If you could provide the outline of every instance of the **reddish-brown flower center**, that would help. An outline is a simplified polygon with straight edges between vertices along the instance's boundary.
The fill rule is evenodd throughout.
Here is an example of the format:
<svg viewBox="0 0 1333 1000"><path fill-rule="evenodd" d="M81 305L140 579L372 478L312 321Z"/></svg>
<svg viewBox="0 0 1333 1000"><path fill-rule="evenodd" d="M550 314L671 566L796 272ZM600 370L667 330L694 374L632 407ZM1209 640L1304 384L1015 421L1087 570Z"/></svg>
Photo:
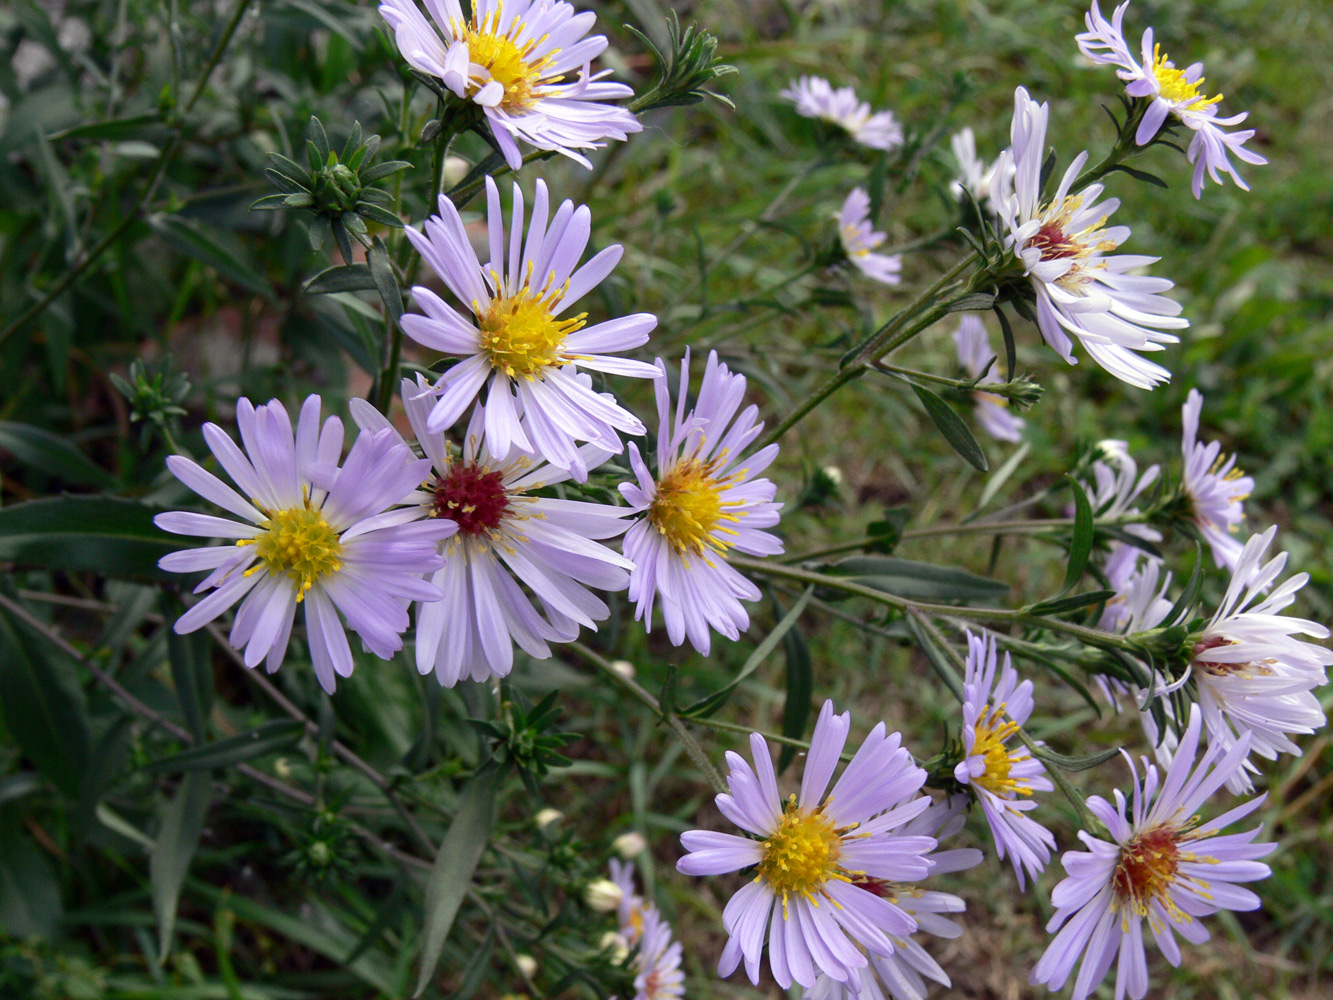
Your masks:
<svg viewBox="0 0 1333 1000"><path fill-rule="evenodd" d="M1027 246L1039 249L1042 260L1063 259L1078 256L1083 248L1077 240L1067 236L1058 221L1053 220L1045 223L1034 236L1029 239Z"/></svg>
<svg viewBox="0 0 1333 1000"><path fill-rule="evenodd" d="M438 477L434 492L434 515L450 519L458 523L460 536L473 536L494 531L509 512L509 496L504 484L502 473L473 462L462 462L453 466L447 475Z"/></svg>
<svg viewBox="0 0 1333 1000"><path fill-rule="evenodd" d="M1147 829L1121 847L1119 859L1112 876L1112 888L1120 904L1130 906L1140 914L1146 913L1147 904L1154 898L1159 898L1170 911L1172 905L1166 894L1167 889L1177 878L1177 870L1182 857L1179 850L1180 832L1168 824Z"/></svg>

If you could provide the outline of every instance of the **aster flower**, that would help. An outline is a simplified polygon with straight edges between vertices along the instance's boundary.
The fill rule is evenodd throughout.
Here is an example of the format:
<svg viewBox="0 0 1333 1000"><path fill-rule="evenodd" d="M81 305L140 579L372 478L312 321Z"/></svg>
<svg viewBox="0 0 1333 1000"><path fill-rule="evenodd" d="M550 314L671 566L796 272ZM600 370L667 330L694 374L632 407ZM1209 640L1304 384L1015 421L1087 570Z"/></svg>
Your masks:
<svg viewBox="0 0 1333 1000"><path fill-rule="evenodd" d="M502 462L490 454L486 407L474 409L459 457L452 455L442 433L429 431L428 382L420 375L417 381L402 380L402 393L409 422L428 459L425 487L410 498L419 516L457 526L444 544L442 564L431 580L445 595L442 601L422 605L418 612L415 648L417 668L423 675L433 670L440 684L451 687L462 679L482 680L510 674L515 644L537 660L550 657L549 642L567 642L609 615L608 606L589 587L612 592L627 587L631 562L601 543L625 531L628 507L531 495L539 488L567 480L568 474L514 448ZM351 402L352 415L362 427L397 434L379 412L363 401ZM590 445L582 448L582 460L595 467L607 457L607 452Z"/></svg>
<svg viewBox="0 0 1333 1000"><path fill-rule="evenodd" d="M862 188L855 188L849 193L838 215L839 237L843 251L852 264L869 278L887 284L898 284L901 279L902 260L900 255L889 255L874 253L875 249L884 243L886 237L883 232L875 231L869 219L870 201L869 195Z"/></svg>
<svg viewBox="0 0 1333 1000"><path fill-rule="evenodd" d="M593 12L578 13L569 2L542 0L473 0L468 18L458 0L426 0L434 24L427 20L414 0L385 0L378 10L393 29L400 54L417 71L439 79L450 92L481 109L511 170L523 166L518 140L542 150L555 150L588 167L592 164L575 150L602 148L608 138L623 140L643 127L629 110L602 102L634 96L629 86L601 81L610 71L590 74L590 63L608 47L606 36L584 37L596 21Z"/></svg>
<svg viewBox="0 0 1333 1000"><path fill-rule="evenodd" d="M681 968L682 944L674 940L670 926L655 907L649 907L644 913L642 934L639 939L639 951L633 963L636 971L634 1000L669 1000L684 996L684 974Z"/></svg>
<svg viewBox="0 0 1333 1000"><path fill-rule="evenodd" d="M842 128L858 143L870 148L888 151L900 146L903 141L903 130L891 111L873 113L869 104L859 100L851 87L834 89L827 79L813 76L803 76L790 83L788 88L779 92L779 96L793 102L799 115L829 122Z"/></svg>
<svg viewBox="0 0 1333 1000"><path fill-rule="evenodd" d="M997 189L996 172L1002 161L998 159L989 165L977 157L975 137L970 125L952 136L950 142L953 154L958 164L960 173L951 184L951 192L956 200L963 200L965 191L984 209L995 214L999 214L993 199ZM1007 169L1012 173L1012 160L1006 162Z"/></svg>
<svg viewBox="0 0 1333 1000"><path fill-rule="evenodd" d="M427 220L422 233L407 227L406 236L472 316L461 315L426 287L414 287L413 296L426 315L408 314L402 318L402 329L418 343L464 360L442 374L433 391L439 395L426 426L434 434L452 425L487 385L485 429L491 456L506 461L512 448L536 454L581 482L588 473L577 447L577 441L593 442L612 454L623 450L617 431L638 435L646 430L637 417L575 376L579 368L633 377L657 378L659 371L649 364L611 356L644 344L658 320L649 313L634 314L584 328L586 313L559 317L609 275L624 252L618 244L606 248L581 267L577 266L590 237L590 211L567 200L550 217L547 187L539 180L526 242L522 241L524 210L522 191L515 183L508 255L498 187L487 177L489 262L481 266L455 206L443 195L439 201L440 214Z"/></svg>
<svg viewBox="0 0 1333 1000"><path fill-rule="evenodd" d="M742 602L759 600L759 589L726 562L729 549L761 557L783 552L782 541L764 529L777 525L782 504L772 501L777 487L767 478L757 478L779 454L775 443L746 458L743 450L761 433L764 424L757 420L758 406L750 405L738 414L745 395L746 380L719 361L715 351L710 353L694 410L684 411L689 382L689 351L682 362L677 404L673 421L664 362L657 360L662 377L655 385L659 423L656 479L631 441L628 456L637 481L620 484L620 491L634 510L644 515L627 530L622 549L633 563L627 596L636 603L636 616L650 631L654 603L659 594L669 639L676 646L687 638L700 653L708 654L712 628L733 641L750 623Z"/></svg>
<svg viewBox="0 0 1333 1000"><path fill-rule="evenodd" d="M1129 0L1117 6L1109 23L1102 15L1095 0L1085 18L1087 31L1076 36L1076 41L1083 54L1096 63L1117 66L1117 76L1126 83L1126 94L1150 101L1136 132L1135 141L1141 146L1150 143L1170 115L1175 117L1195 133L1187 151L1187 160L1194 165L1192 190L1195 197L1200 198L1206 174L1215 183L1222 183L1221 173L1229 174L1239 188L1250 190L1229 160L1229 153L1249 164L1267 164L1267 159L1243 146L1256 132L1252 129L1226 131L1249 117L1247 111L1228 117L1219 117L1217 107L1223 96L1205 97L1202 63L1196 62L1181 71L1155 44L1152 27L1145 30L1141 44L1142 63L1134 58L1123 32L1122 21Z"/></svg>
<svg viewBox="0 0 1333 1000"><path fill-rule="evenodd" d="M1045 767L1021 743L1011 750L1008 744L1033 711L1033 681L1019 682L1007 651L997 680L997 653L994 635L974 636L969 631L964 690L962 739L966 756L955 767L954 776L982 806L1001 859L1010 856L1021 891L1025 891L1025 875L1037 877L1056 846L1052 833L1026 814L1038 806L1031 796L1034 791L1051 791L1054 786L1045 775Z"/></svg>
<svg viewBox="0 0 1333 1000"><path fill-rule="evenodd" d="M1046 929L1056 935L1032 972L1031 982L1060 990L1081 958L1071 1000L1085 1000L1116 964L1116 998L1142 999L1148 991L1144 923L1167 961L1178 967L1181 957L1175 933L1197 945L1210 937L1200 918L1224 910L1256 910L1261 903L1254 893L1236 884L1267 878L1271 869L1259 860L1276 848L1273 843L1254 843L1263 825L1241 833L1220 835L1222 830L1259 808L1265 796L1255 798L1204 824L1198 810L1215 791L1241 768L1249 737L1228 750L1213 744L1195 767L1202 717L1194 708L1176 756L1160 785L1157 768L1143 760L1146 774L1142 785L1127 753L1134 776L1130 803L1117 789L1114 806L1098 795L1087 799L1088 809L1105 825L1112 843L1081 831L1079 837L1090 851L1067 851L1061 859L1068 876L1055 888L1050 899L1057 909Z"/></svg>
<svg viewBox="0 0 1333 1000"><path fill-rule="evenodd" d="M1152 465L1139 474L1137 463L1129 451L1127 442L1107 438L1098 444L1099 457L1091 464L1092 482L1083 482L1091 507L1098 520L1113 522L1129 521L1119 525L1120 530L1150 543L1162 541L1162 534L1150 525L1129 520L1142 514L1135 502L1142 493L1157 481L1160 475L1160 466ZM1111 589L1122 590L1136 570L1142 558L1153 558L1142 548L1127 542L1113 541L1104 568ZM1101 628L1109 629L1115 624L1104 619ZM1107 605L1110 612L1115 601Z"/></svg>
<svg viewBox="0 0 1333 1000"><path fill-rule="evenodd" d="M1182 490L1189 503L1189 517L1197 525L1208 544L1218 567L1235 568L1243 546L1235 534L1244 517L1243 502L1254 489L1254 480L1235 466L1235 456L1222 456L1220 443L1215 441L1204 444L1198 441L1198 430L1203 398L1197 389L1191 389L1183 408L1183 426L1182 449L1184 464Z"/></svg>
<svg viewBox="0 0 1333 1000"><path fill-rule="evenodd" d="M826 975L821 975L813 988L805 991L804 1000L885 1000L885 996L898 1000L924 1000L928 989L926 979L950 988L950 979L944 970L915 937L894 937L895 951L889 955L867 953L871 975L863 976L860 993ZM875 879L864 879L861 884L897 905L918 920L918 933L949 939L960 937L964 928L943 914L961 913L965 908L964 900L954 895L937 891L898 886ZM900 829L902 835L927 835L941 841L960 832L965 822L964 808L968 800L966 796L953 796L932 806ZM977 849L967 848L931 853L931 876L968 869L982 862L983 856Z"/></svg>
<svg viewBox="0 0 1333 1000"><path fill-rule="evenodd" d="M916 931L919 921L898 905L865 886L869 879L898 884L919 881L930 869L935 837L903 834L900 829L931 806L929 798L918 793L927 776L902 746L899 733L886 736L883 722L873 729L826 797L826 791L851 728L849 714L835 715L831 702L825 702L816 724L799 794L780 799L770 748L760 733L750 735L753 768L738 754L727 752L729 793L716 796L716 804L726 817L760 840L705 829L685 832L680 839L688 854L677 863L678 871L691 876L717 875L753 866L757 875L735 894L725 908L722 921L729 937L718 966L719 976L731 975L743 958L750 981L757 984L766 937L772 975L785 990L794 981L812 989L819 974L855 986L868 962L864 949L884 955L894 954L893 937L903 938Z"/></svg>
<svg viewBox="0 0 1333 1000"><path fill-rule="evenodd" d="M610 858L609 865L611 879L622 891L621 901L617 909L619 932L629 945L636 943L642 934L644 927L644 914L649 905L642 895L638 894L635 878L636 869L633 862Z"/></svg>
<svg viewBox="0 0 1333 1000"><path fill-rule="evenodd" d="M1088 158L1083 151L1070 164L1050 201L1041 202L1041 170L1046 154L1046 132L1050 106L1033 102L1024 88L1017 88L1011 132L1012 149L1002 153L996 169L1000 188L996 201L1009 233L1005 243L1019 256L1036 296L1038 326L1045 341L1069 364L1075 364L1071 333L1100 366L1122 381L1147 389L1170 379L1170 372L1134 352L1159 351L1179 338L1162 331L1188 327L1177 303L1161 294L1173 286L1169 280L1129 273L1158 259L1141 255L1111 254L1130 236L1129 227L1104 228L1106 220L1119 206L1117 198L1099 202L1104 187L1096 182L1075 195L1069 191ZM1014 172L1012 182L1007 178L1011 163Z"/></svg>
<svg viewBox="0 0 1333 1000"><path fill-rule="evenodd" d="M1169 571L1162 578L1162 562L1148 556L1141 565L1135 565L1122 581L1112 583L1117 593L1107 601L1097 627L1104 631L1128 634L1143 632L1156 628L1166 620L1173 606L1167 595L1173 576ZM1114 709L1118 714L1122 697L1132 696L1140 707L1147 701L1144 691L1115 677L1099 674L1094 679ZM1152 714L1140 710L1140 718L1151 745L1158 748L1163 742ZM1171 689L1169 684L1159 676L1151 665L1142 663L1144 675L1152 678L1159 691ZM1168 701L1163 706L1169 714L1170 706ZM1134 547L1125 544L1124 548L1139 551Z"/></svg>
<svg viewBox="0 0 1333 1000"><path fill-rule="evenodd" d="M337 676L350 677L354 664L339 612L372 653L386 660L402 647L409 601L439 602L440 589L420 578L440 566L437 543L457 529L444 523L410 523L393 508L417 487L429 466L389 433L361 433L339 469L343 435L341 420L332 416L320 426L320 397L311 394L301 408L295 433L285 408L276 400L256 408L244 397L237 402L237 422L245 452L218 425L203 426L205 441L240 493L183 455L167 458L168 468L183 484L242 520L178 511L156 515L155 523L165 531L198 537L234 539L234 544L186 549L161 558L160 568L176 572L211 571L194 592L214 591L178 618L173 630L182 635L203 627L241 600L229 638L251 668L264 661L270 674L282 664L298 604L303 606L311 658L321 687L333 694Z"/></svg>
<svg viewBox="0 0 1333 1000"><path fill-rule="evenodd" d="M998 371L983 321L977 315L963 314L954 336L960 363L971 378L989 381L999 381ZM988 392L973 391L974 411L979 424L993 437L999 440L1016 442L1021 440L1025 421L1011 412L1008 399Z"/></svg>
<svg viewBox="0 0 1333 1000"><path fill-rule="evenodd" d="M1212 619L1195 638L1191 671L1209 742L1230 749L1245 738L1254 754L1274 760L1279 753L1302 754L1288 734L1310 734L1325 725L1325 715L1313 691L1327 683L1326 668L1333 663L1333 649L1297 638L1300 634L1325 640L1330 630L1315 622L1282 614L1310 578L1303 572L1274 585L1288 562L1285 552L1263 563L1276 532L1275 526L1246 542L1223 600ZM1253 786L1247 772L1255 770L1242 754L1247 769L1237 768L1227 786L1234 792L1249 791Z"/></svg>

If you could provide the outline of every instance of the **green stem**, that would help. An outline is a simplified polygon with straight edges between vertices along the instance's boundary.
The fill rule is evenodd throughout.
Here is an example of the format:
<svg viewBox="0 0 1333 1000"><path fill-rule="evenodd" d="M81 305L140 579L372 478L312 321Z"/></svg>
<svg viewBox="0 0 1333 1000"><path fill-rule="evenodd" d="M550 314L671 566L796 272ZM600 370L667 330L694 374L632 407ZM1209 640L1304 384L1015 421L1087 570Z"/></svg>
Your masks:
<svg viewBox="0 0 1333 1000"><path fill-rule="evenodd" d="M608 660L582 643L572 642L567 645L615 683L622 687L652 711L668 726L717 793L726 793L729 789L698 742L674 713L664 710L657 698L631 677L627 677L616 670Z"/></svg>
<svg viewBox="0 0 1333 1000"><path fill-rule="evenodd" d="M46 294L0 332L0 344L45 310L88 271L91 266L137 222L144 207L153 197L169 166L179 152L184 140L185 128L183 121L201 95L211 74L220 61L252 0L238 0L235 10L213 50L189 99L179 113L180 122L168 143L159 156L153 172L144 191L126 216L50 289Z"/></svg>
<svg viewBox="0 0 1333 1000"><path fill-rule="evenodd" d="M837 372L797 406L755 445L756 450L775 442L816 407L840 388L864 374L871 362L881 358L938 320L948 309L942 304L937 304L919 321L908 326L909 321L976 260L976 254L970 254L957 263L934 284L855 348Z"/></svg>

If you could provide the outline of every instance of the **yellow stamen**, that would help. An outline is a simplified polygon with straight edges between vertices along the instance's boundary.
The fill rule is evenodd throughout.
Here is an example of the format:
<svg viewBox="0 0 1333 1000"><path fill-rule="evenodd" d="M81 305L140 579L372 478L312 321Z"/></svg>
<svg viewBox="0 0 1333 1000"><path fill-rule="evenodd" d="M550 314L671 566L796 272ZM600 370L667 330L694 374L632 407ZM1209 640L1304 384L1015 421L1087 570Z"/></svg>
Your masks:
<svg viewBox="0 0 1333 1000"><path fill-rule="evenodd" d="M1175 104L1184 104L1183 110L1199 111L1208 106L1218 103L1222 98L1221 94L1210 98L1203 96L1201 89L1206 80L1202 77L1191 83L1186 77L1186 72L1175 68L1174 64L1161 50L1160 45L1154 45L1154 58L1151 70L1162 96L1167 100Z"/></svg>
<svg viewBox="0 0 1333 1000"><path fill-rule="evenodd" d="M839 863L842 846L842 835L856 827L835 828L832 820L823 813L828 801L812 811L797 805L796 796L792 795L786 804L777 829L762 844L763 855L758 867L758 874L782 900L784 920L787 916L788 898L794 895L815 901L815 895L825 895L823 888L828 881L850 882L865 872L845 870Z"/></svg>
<svg viewBox="0 0 1333 1000"><path fill-rule="evenodd" d="M725 452L706 462L696 456L681 460L657 483L656 496L648 511L648 519L679 556L702 555L707 548L720 553L731 547L732 541L715 536L714 532L735 535L735 530L721 525L739 521L742 514L731 510L743 506L743 501L729 501L723 498L743 473L721 478L716 475L726 460Z"/></svg>
<svg viewBox="0 0 1333 1000"><path fill-rule="evenodd" d="M1082 195L1066 196L1058 205L1047 205L1039 212L1042 223L1037 233L1027 240L1025 248L1038 248L1043 261L1068 259L1071 265L1070 269L1056 281L1071 290L1087 280L1086 270L1105 266L1101 261L1088 262L1092 255L1116 249L1117 244L1104 238L1104 227L1107 217L1103 216L1094 223L1077 232L1069 230L1073 218L1082 206Z"/></svg>
<svg viewBox="0 0 1333 1000"><path fill-rule="evenodd" d="M536 102L538 87L560 50L554 49L535 59L532 54L549 36L518 41L526 32L526 25L519 17L510 21L501 33L503 5L499 5L478 24L475 6L469 22L452 21L450 27L453 35L467 44L469 61L484 68L490 79L500 83L505 91L499 107L511 112L524 110ZM470 80L468 89L470 97L484 85L484 81ZM547 78L546 83L557 83L562 77Z"/></svg>
<svg viewBox="0 0 1333 1000"><path fill-rule="evenodd" d="M540 375L545 368L563 363L573 358L563 352L566 337L585 326L586 312L564 319L556 319L553 313L569 284L536 292L526 280L524 285L512 295L495 299L483 310L475 305L481 334L481 347L489 357L492 366L512 378L521 377L531 381Z"/></svg>
<svg viewBox="0 0 1333 1000"><path fill-rule="evenodd" d="M1004 719L1006 705L1002 704L992 709L989 705L984 707L975 724L975 739L970 756L982 756L986 771L971 780L976 784L998 795L1010 794L1028 796L1032 794L1029 779L1010 776L1013 765L1030 758L1025 748L1011 753L1004 743L1019 730L1018 723Z"/></svg>
<svg viewBox="0 0 1333 1000"><path fill-rule="evenodd" d="M311 508L308 499L304 506L271 512L267 519L258 524L265 532L253 539L242 540L237 544L255 544L258 563L246 571L246 576L264 569L273 574L285 574L297 584L296 601L300 602L315 583L341 569L341 543L338 533L324 519L320 510Z"/></svg>

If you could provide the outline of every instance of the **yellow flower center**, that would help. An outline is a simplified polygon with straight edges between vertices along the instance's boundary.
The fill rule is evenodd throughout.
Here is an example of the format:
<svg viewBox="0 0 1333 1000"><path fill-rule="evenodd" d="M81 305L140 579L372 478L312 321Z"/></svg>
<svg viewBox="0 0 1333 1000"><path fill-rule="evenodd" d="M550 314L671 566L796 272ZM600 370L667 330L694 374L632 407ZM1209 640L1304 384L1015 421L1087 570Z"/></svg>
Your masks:
<svg viewBox="0 0 1333 1000"><path fill-rule="evenodd" d="M992 710L990 706L983 708L974 726L975 739L970 756L982 756L985 764L985 772L971 781L997 795L1011 794L1029 796L1033 793L1028 779L1010 777L1012 766L1030 758L1025 749L1010 753L1004 743L1019 730L1018 724L1004 718L1006 705L1002 704Z"/></svg>
<svg viewBox="0 0 1333 1000"><path fill-rule="evenodd" d="M505 91L499 106L508 111L518 111L529 107L535 102L535 89L559 50L554 50L537 59L532 59L532 51L549 37L543 36L520 42L516 40L525 32L525 23L516 17L501 32L499 27L502 19L503 5L498 3L495 9L478 24L475 7L469 23L461 24L456 21L451 24L452 33L467 44L469 61L485 68L491 79L500 83ZM470 80L470 93L475 93L483 84ZM556 82L561 78L557 77L547 82Z"/></svg>
<svg viewBox="0 0 1333 1000"><path fill-rule="evenodd" d="M320 510L305 506L276 511L259 524L265 533L255 538L242 540L237 544L254 544L259 564L246 571L247 576L265 567L273 575L284 574L297 584L296 600L300 602L315 583L341 569L341 543L338 533L324 519Z"/></svg>
<svg viewBox="0 0 1333 1000"><path fill-rule="evenodd" d="M1169 58L1161 52L1161 45L1154 45L1154 59L1151 71L1157 83L1161 95L1170 102L1183 105L1184 110L1201 110L1210 105L1220 102L1222 94L1209 98L1202 96L1201 89L1205 81L1201 76L1197 81L1189 82L1184 71L1177 69Z"/></svg>
<svg viewBox="0 0 1333 1000"><path fill-rule="evenodd" d="M562 364L571 358L562 353L566 338L585 325L586 312L567 319L556 319L552 313L567 286L535 293L526 281L515 294L495 299L484 309L473 303L481 333L481 346L488 356L492 366L512 378L517 377L533 380L547 367Z"/></svg>
<svg viewBox="0 0 1333 1000"><path fill-rule="evenodd" d="M792 795L786 804L777 830L762 842L763 856L758 865L758 874L783 901L784 920L787 915L788 897L793 895L812 899L829 880L848 882L865 873L845 871L838 863L842 846L842 834L853 828L837 829L823 810L828 802L813 811L797 806L796 796Z"/></svg>
<svg viewBox="0 0 1333 1000"><path fill-rule="evenodd" d="M734 536L736 530L723 526L727 522L737 522L741 515L729 510L741 505L742 501L726 501L724 496L741 472L725 478L717 478L716 473L725 460L725 453L705 462L694 456L681 461L657 483L656 497L648 509L648 519L678 555L702 555L706 548L722 553L733 544L730 540L715 537L713 531Z"/></svg>

